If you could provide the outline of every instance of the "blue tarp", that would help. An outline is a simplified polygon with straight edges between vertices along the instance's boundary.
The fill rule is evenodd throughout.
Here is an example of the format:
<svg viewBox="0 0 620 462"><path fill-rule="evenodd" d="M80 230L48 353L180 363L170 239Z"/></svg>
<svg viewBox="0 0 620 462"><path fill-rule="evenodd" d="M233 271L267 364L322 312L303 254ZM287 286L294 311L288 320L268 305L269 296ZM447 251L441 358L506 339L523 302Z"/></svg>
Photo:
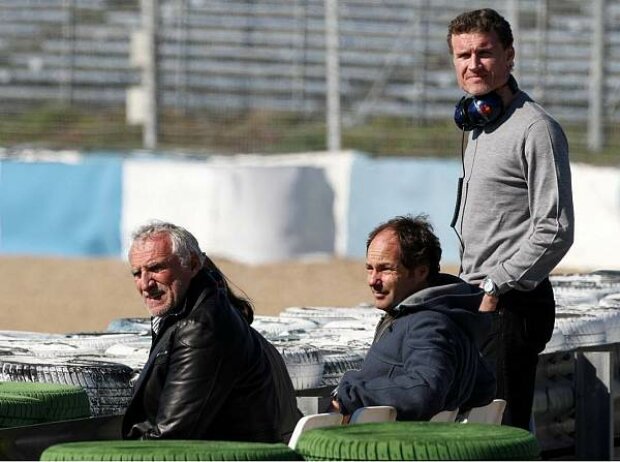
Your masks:
<svg viewBox="0 0 620 462"><path fill-rule="evenodd" d="M459 160L396 158L373 158L361 155L355 157L351 173L351 185L348 212L348 236L347 255L364 258L366 249L365 245L368 234L377 224L399 215L427 214L442 245L443 263L454 263L459 261L458 238L450 226L455 204L457 183L460 172L460 164Z"/></svg>
<svg viewBox="0 0 620 462"><path fill-rule="evenodd" d="M122 162L120 158L88 156L75 163L47 162L30 162L6 160L0 161L0 252L8 254L29 254L67 256L118 256L120 252L120 233L122 174Z"/></svg>

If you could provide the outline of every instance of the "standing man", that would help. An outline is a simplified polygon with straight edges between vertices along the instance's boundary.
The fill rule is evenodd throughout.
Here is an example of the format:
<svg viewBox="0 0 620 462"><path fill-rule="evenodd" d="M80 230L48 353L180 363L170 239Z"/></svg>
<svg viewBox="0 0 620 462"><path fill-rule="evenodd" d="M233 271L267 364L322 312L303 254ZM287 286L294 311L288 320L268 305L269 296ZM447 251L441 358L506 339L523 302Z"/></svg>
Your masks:
<svg viewBox="0 0 620 462"><path fill-rule="evenodd" d="M141 227L134 233L129 253L129 261L136 287L152 316L153 342L149 357L135 386L134 393L123 420L122 433L127 439L199 439L274 442L287 441L301 415L297 408L293 387L283 361L275 348L250 326L253 315L251 303L231 292L222 273L200 249L196 238L183 228L169 223L155 222Z"/></svg>
<svg viewBox="0 0 620 462"><path fill-rule="evenodd" d="M483 291L454 276L440 273L441 246L430 225L423 216L414 217L395 217L371 231L367 243L366 267L369 285L375 300L375 306L386 312L376 329L375 338L360 370L346 371L333 395L332 408L348 416L361 406L388 405L396 407L398 420L428 420L440 411L459 408L463 410L489 403L494 397L496 380L482 358L477 343L486 334L490 320L487 315L478 312Z"/></svg>
<svg viewBox="0 0 620 462"><path fill-rule="evenodd" d="M485 292L479 311L494 313L494 330L482 352L496 363L498 383L498 397L508 401L503 423L529 429L538 356L552 335L555 316L554 296L548 276L573 244L574 222L567 139L560 125L524 92L520 90L511 74L515 57L511 28L507 21L491 8L462 13L450 23L447 37L459 86L468 94L456 107L455 120L464 131L471 130L463 159L463 168L454 226L461 241L461 277L467 282L481 286Z"/></svg>

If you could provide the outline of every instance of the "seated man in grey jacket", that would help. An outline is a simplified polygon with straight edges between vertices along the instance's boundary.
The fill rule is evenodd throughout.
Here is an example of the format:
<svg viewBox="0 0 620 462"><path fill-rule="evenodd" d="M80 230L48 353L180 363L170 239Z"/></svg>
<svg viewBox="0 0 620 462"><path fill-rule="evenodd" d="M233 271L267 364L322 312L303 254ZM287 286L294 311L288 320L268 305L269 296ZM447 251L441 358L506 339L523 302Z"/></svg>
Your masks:
<svg viewBox="0 0 620 462"><path fill-rule="evenodd" d="M369 283L377 308L386 311L376 329L374 341L360 370L349 371L344 374L334 394L331 408L347 415L364 406L389 405L396 407L398 420L428 420L441 410L464 409L487 404L495 397L495 377L480 355L478 343L490 327L490 319L477 311L483 294L482 289L470 285L455 276L440 273L441 246L430 224L422 215L414 218L408 216L394 218L380 225L370 233L367 243L366 267Z"/></svg>

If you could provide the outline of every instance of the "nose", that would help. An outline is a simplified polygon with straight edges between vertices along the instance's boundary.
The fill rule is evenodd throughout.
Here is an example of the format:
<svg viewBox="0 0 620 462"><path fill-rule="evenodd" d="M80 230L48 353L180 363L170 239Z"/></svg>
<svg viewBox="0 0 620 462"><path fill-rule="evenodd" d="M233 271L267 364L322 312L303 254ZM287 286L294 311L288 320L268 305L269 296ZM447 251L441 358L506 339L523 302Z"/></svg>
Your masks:
<svg viewBox="0 0 620 462"><path fill-rule="evenodd" d="M368 285L372 287L376 286L379 282L380 281L379 274L376 270L369 270L368 273Z"/></svg>
<svg viewBox="0 0 620 462"><path fill-rule="evenodd" d="M149 271L141 271L139 276L136 279L136 283L137 287L140 292L146 291L154 282Z"/></svg>
<svg viewBox="0 0 620 462"><path fill-rule="evenodd" d="M476 54L478 53L472 53L469 60L468 67L471 69L476 69L480 67L481 65L481 61L479 55Z"/></svg>

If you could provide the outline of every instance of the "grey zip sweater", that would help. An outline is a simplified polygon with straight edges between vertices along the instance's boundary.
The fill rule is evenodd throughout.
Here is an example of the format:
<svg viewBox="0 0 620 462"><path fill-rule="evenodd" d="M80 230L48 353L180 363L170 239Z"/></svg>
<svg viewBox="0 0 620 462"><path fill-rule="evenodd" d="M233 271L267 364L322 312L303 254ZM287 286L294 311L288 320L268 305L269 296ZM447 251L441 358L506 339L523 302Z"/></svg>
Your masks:
<svg viewBox="0 0 620 462"><path fill-rule="evenodd" d="M511 289L532 290L552 271L573 244L574 222L568 144L564 133L559 124L524 92L518 91L503 117L494 124L471 132L464 157L463 187L455 229L461 240L461 277L469 283L477 284L489 275L498 286L501 294Z"/></svg>

